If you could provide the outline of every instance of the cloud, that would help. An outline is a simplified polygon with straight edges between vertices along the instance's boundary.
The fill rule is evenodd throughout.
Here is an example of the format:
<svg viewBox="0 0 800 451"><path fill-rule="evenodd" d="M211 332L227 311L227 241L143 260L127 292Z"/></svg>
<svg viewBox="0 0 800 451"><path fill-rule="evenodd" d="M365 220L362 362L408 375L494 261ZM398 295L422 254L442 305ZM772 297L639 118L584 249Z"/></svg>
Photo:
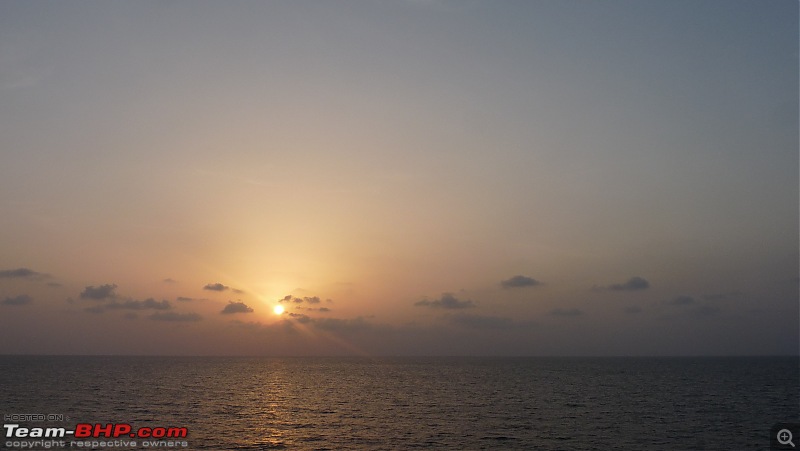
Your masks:
<svg viewBox="0 0 800 451"><path fill-rule="evenodd" d="M451 324L472 329L488 329L492 330L509 329L516 327L518 325L511 318L491 316L487 316L463 314L450 316L449 320Z"/></svg>
<svg viewBox="0 0 800 451"><path fill-rule="evenodd" d="M565 317L575 317L583 315L583 312L580 310L575 308L571 309L556 308L548 313L552 316Z"/></svg>
<svg viewBox="0 0 800 451"><path fill-rule="evenodd" d="M681 295L674 298L665 302L668 304L677 306L681 306L694 305L698 303L693 297L689 296Z"/></svg>
<svg viewBox="0 0 800 451"><path fill-rule="evenodd" d="M665 302L666 304L678 307L687 314L702 318L714 316L718 315L721 311L719 308L713 305L704 304L693 297L684 295L679 295Z"/></svg>
<svg viewBox="0 0 800 451"><path fill-rule="evenodd" d="M611 290L620 291L635 291L648 289L650 287L650 283L646 279L636 276L630 278L627 282L620 284L613 284L606 287Z"/></svg>
<svg viewBox="0 0 800 451"><path fill-rule="evenodd" d="M175 299L178 301L183 302L189 302L194 300L193 298L187 297L179 296Z"/></svg>
<svg viewBox="0 0 800 451"><path fill-rule="evenodd" d="M463 301L456 298L450 293L443 293L440 299L431 301L426 299L414 303L415 306L424 306L433 308L454 309L462 309L475 307L475 304L470 300L465 300Z"/></svg>
<svg viewBox="0 0 800 451"><path fill-rule="evenodd" d="M530 277L525 276L521 275L517 275L505 280L501 281L501 285L505 288L517 288L535 286L542 283Z"/></svg>
<svg viewBox="0 0 800 451"><path fill-rule="evenodd" d="M162 282L170 284L174 284L178 282L177 281L171 278L166 278L162 280Z"/></svg>
<svg viewBox="0 0 800 451"><path fill-rule="evenodd" d="M221 292L226 290L230 288L220 283L215 283L213 284L209 283L203 287L204 290L217 291Z"/></svg>
<svg viewBox="0 0 800 451"><path fill-rule="evenodd" d="M175 312L158 312L148 316L152 320L160 321L177 322L194 322L202 320L202 316L195 313L185 313L183 314Z"/></svg>
<svg viewBox="0 0 800 451"><path fill-rule="evenodd" d="M113 302L103 306L107 309L146 310L144 309L165 310L170 310L172 305L166 300L156 301L152 298L149 298L143 301L133 300L128 300L124 302Z"/></svg>
<svg viewBox="0 0 800 451"><path fill-rule="evenodd" d="M308 308L305 310L312 311L317 311L323 313L331 312L331 309L326 307L320 307L318 308Z"/></svg>
<svg viewBox="0 0 800 451"><path fill-rule="evenodd" d="M293 318L298 322L304 324L308 323L312 321L312 318L304 314L292 313L288 313L289 316Z"/></svg>
<svg viewBox="0 0 800 451"><path fill-rule="evenodd" d="M301 303L318 304L322 301L318 296L311 297L302 297L304 298L297 297L293 297L292 295L288 295L278 301L280 303L286 302ZM326 302L332 302L329 298Z"/></svg>
<svg viewBox="0 0 800 451"><path fill-rule="evenodd" d="M642 311L641 307L635 306L628 306L630 307L626 307L624 311L629 314L637 314L642 312Z"/></svg>
<svg viewBox="0 0 800 451"><path fill-rule="evenodd" d="M8 297L0 301L0 304L5 305L15 306L24 305L32 303L33 299L29 296L25 294L14 297Z"/></svg>
<svg viewBox="0 0 800 451"><path fill-rule="evenodd" d="M80 294L80 298L83 299L102 300L111 298L112 300L115 296L114 291L117 287L117 284L106 284L98 287L91 286L87 286Z"/></svg>
<svg viewBox="0 0 800 451"><path fill-rule="evenodd" d="M736 298L742 296L742 292L738 291L732 291L734 292L717 293L709 294L701 296L703 299L709 301L728 300Z"/></svg>
<svg viewBox="0 0 800 451"><path fill-rule="evenodd" d="M17 268L19 269L5 270L0 270L0 278L20 278L25 279L38 280L50 277L48 274L41 273L31 270L27 268Z"/></svg>
<svg viewBox="0 0 800 451"><path fill-rule="evenodd" d="M246 313L252 313L254 310L242 302L241 301L237 302L229 301L229 302L220 313L223 314Z"/></svg>
<svg viewBox="0 0 800 451"><path fill-rule="evenodd" d="M168 300L157 301L153 298L149 298L143 301L130 299L122 302L115 301L102 305L85 308L84 311L92 313L102 313L109 310L145 310L149 309L154 310L170 310L172 307Z"/></svg>

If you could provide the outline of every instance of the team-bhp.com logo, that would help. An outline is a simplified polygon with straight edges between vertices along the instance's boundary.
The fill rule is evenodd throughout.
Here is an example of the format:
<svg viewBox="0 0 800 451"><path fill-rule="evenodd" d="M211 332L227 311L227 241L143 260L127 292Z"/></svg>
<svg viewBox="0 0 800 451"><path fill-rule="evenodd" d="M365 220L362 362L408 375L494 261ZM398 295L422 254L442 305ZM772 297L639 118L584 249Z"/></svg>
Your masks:
<svg viewBox="0 0 800 451"><path fill-rule="evenodd" d="M21 441L6 442L6 446L15 447L30 448L43 446L48 447L83 447L87 446L96 447L127 447L140 445L146 447L187 447L188 443L179 440L188 437L188 429L184 427L143 427L135 428L127 423L111 423L103 424L77 423L73 430L62 427L24 427L17 424L3 424L6 439L15 439ZM99 442L95 439L112 439L112 441ZM137 444L134 440L142 440ZM43 441L49 441L49 445Z"/></svg>
<svg viewBox="0 0 800 451"><path fill-rule="evenodd" d="M187 427L143 427L134 429L130 424L124 423L109 424L104 425L100 424L78 423L72 431L56 427L42 428L37 427L31 428L21 427L17 424L4 424L6 438L63 438L69 435L75 438L118 438L122 437L139 438L186 438L188 434Z"/></svg>

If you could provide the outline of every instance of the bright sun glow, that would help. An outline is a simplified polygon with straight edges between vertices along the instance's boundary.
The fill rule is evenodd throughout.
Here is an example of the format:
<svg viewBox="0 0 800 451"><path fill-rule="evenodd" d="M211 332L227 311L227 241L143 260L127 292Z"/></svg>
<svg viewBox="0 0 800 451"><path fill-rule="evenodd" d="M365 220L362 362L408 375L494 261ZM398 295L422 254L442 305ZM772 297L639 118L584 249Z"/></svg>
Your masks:
<svg viewBox="0 0 800 451"><path fill-rule="evenodd" d="M276 315L280 315L284 313L284 307L280 305L278 305L274 307L273 310Z"/></svg>

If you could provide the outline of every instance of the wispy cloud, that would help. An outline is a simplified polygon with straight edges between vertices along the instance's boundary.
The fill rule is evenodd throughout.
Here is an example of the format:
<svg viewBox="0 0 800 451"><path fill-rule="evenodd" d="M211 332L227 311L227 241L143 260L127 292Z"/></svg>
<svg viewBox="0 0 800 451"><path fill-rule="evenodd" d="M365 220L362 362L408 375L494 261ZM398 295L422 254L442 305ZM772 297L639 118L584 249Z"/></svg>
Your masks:
<svg viewBox="0 0 800 451"><path fill-rule="evenodd" d="M97 287L93 286L87 286L80 294L80 299L102 300L115 298L114 290L117 288L117 284L105 284Z"/></svg>
<svg viewBox="0 0 800 451"><path fill-rule="evenodd" d="M292 295L288 295L278 301L280 303L290 302L295 303L301 303L318 304L322 301L318 296L310 297L293 297ZM332 302L329 298L326 302Z"/></svg>
<svg viewBox="0 0 800 451"><path fill-rule="evenodd" d="M413 304L416 306L421 306L434 308L451 309L463 309L475 307L475 304L470 300L460 300L450 293L443 293L440 298L432 301L427 299L423 299Z"/></svg>
<svg viewBox="0 0 800 451"><path fill-rule="evenodd" d="M37 272L27 268L19 268L15 269L5 270L0 270L0 279L22 279L39 280L52 277L48 274Z"/></svg>
<svg viewBox="0 0 800 451"><path fill-rule="evenodd" d="M533 278L526 276L521 275L517 275L505 280L501 281L501 286L504 288L518 288L536 286L542 283Z"/></svg>
<svg viewBox="0 0 800 451"><path fill-rule="evenodd" d="M738 291L731 291L733 292L728 292L707 294L702 296L703 300L712 301L728 300L738 298L742 296L742 292Z"/></svg>
<svg viewBox="0 0 800 451"><path fill-rule="evenodd" d="M195 300L194 298L188 297L178 296L176 299L177 301L182 302L190 302Z"/></svg>
<svg viewBox="0 0 800 451"><path fill-rule="evenodd" d="M172 308L170 304L167 300L157 301L151 297L142 301L136 300L129 300L122 302L114 302L106 305L105 308L110 309L142 310L146 309L163 310L168 310Z"/></svg>
<svg viewBox="0 0 800 451"><path fill-rule="evenodd" d="M618 283L609 285L606 289L617 291L635 291L644 290L650 288L650 283L645 279L641 277L635 276L623 283Z"/></svg>
<svg viewBox="0 0 800 451"><path fill-rule="evenodd" d="M98 305L85 308L84 311L92 313L101 313L113 310L170 310L172 307L168 300L157 301L151 297L142 301L138 300L129 299L121 302L115 301L102 305Z"/></svg>
<svg viewBox="0 0 800 451"><path fill-rule="evenodd" d="M690 296L681 295L673 298L667 301L666 300L666 304L678 306L683 306L694 305L698 303L696 299Z"/></svg>
<svg viewBox="0 0 800 451"><path fill-rule="evenodd" d="M31 304L33 300L30 296L22 294L24 295L19 295L15 297L7 297L0 302L0 304L4 305L15 306L19 306L29 304Z"/></svg>

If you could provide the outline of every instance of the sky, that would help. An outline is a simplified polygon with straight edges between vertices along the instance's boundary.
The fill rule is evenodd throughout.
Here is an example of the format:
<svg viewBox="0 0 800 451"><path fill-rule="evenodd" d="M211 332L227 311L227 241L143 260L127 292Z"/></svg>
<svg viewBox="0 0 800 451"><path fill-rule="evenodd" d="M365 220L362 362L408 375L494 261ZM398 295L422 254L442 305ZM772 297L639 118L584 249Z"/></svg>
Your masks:
<svg viewBox="0 0 800 451"><path fill-rule="evenodd" d="M798 4L795 0L475 1L426 0L362 1L7 1L0 2L0 354L273 355L798 355L800 345L798 286Z"/></svg>

